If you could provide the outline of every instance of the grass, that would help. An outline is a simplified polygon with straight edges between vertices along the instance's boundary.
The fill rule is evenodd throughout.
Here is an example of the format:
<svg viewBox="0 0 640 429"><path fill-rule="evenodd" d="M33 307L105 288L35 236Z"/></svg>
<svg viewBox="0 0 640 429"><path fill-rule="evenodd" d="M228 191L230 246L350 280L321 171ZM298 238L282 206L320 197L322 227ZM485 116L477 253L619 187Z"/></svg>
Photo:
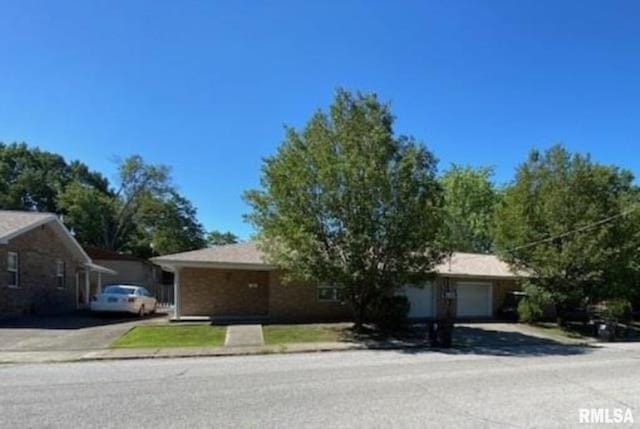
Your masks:
<svg viewBox="0 0 640 429"><path fill-rule="evenodd" d="M562 340L570 340L574 341L579 340L586 340L590 339L587 330L580 324L575 325L570 325L563 327L558 326L556 323L539 323L534 325L528 325L530 328L550 337Z"/></svg>
<svg viewBox="0 0 640 429"><path fill-rule="evenodd" d="M110 346L113 348L143 348L166 347L193 347L216 346L222 346L224 342L226 331L225 327L206 325L170 325L168 326L139 326L134 328L118 339Z"/></svg>
<svg viewBox="0 0 640 429"><path fill-rule="evenodd" d="M266 345L278 345L290 343L330 342L341 342L347 340L349 328L344 326L326 325L316 325L311 324L307 325L269 325L263 326L263 334Z"/></svg>
<svg viewBox="0 0 640 429"><path fill-rule="evenodd" d="M544 334L561 339L578 340L593 340L593 328L582 323L578 322L568 322L565 326L560 327L555 323L541 323L529 326ZM636 341L640 340L640 322L635 321L627 325L626 335L618 337L618 340L631 340ZM623 327L626 325L622 324L619 326Z"/></svg>

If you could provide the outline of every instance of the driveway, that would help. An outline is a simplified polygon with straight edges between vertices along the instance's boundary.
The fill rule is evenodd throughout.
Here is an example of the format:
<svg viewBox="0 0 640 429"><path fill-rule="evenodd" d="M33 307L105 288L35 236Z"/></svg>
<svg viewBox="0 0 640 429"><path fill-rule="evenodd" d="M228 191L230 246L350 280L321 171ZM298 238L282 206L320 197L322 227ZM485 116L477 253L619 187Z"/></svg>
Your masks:
<svg viewBox="0 0 640 429"><path fill-rule="evenodd" d="M135 326L146 324L162 323L168 321L168 313L161 313L141 319L119 315L94 315L90 313L81 312L63 316L39 317L32 316L0 321L0 352L38 352L42 351L53 352L64 352L101 349L108 348L109 344Z"/></svg>
<svg viewBox="0 0 640 429"><path fill-rule="evenodd" d="M458 345L495 347L506 346L528 346L550 344L584 344L585 340L573 339L547 335L542 331L526 324L495 322L488 322L484 323L456 323L454 337L457 341Z"/></svg>

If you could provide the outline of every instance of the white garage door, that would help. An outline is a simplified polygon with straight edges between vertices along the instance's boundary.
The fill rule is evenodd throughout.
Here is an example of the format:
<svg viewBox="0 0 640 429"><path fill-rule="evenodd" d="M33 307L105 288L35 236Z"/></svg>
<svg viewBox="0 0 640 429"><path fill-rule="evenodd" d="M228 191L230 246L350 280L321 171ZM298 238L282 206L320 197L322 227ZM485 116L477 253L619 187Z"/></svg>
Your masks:
<svg viewBox="0 0 640 429"><path fill-rule="evenodd" d="M492 287L491 283L470 282L457 282L457 317L492 317Z"/></svg>
<svg viewBox="0 0 640 429"><path fill-rule="evenodd" d="M431 284L427 284L422 289L414 286L407 286L403 289L409 301L410 307L408 318L426 318L434 316L434 304L433 289Z"/></svg>

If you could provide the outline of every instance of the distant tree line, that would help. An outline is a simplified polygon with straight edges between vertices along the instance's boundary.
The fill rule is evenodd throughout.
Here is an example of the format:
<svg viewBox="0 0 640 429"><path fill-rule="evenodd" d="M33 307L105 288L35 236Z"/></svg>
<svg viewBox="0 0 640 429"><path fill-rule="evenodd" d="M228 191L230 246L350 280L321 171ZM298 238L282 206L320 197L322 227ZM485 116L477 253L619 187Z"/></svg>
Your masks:
<svg viewBox="0 0 640 429"><path fill-rule="evenodd" d="M196 210L192 203L178 192L171 179L169 166L148 164L137 154L124 159L118 163L116 179L112 182L80 161L67 162L61 155L30 147L23 143L0 144L0 209L6 209L50 212L62 215L65 223L73 232L81 244L99 247L146 257L195 249L205 246L207 242L202 224L198 221ZM213 243L237 241L237 237L230 233L225 233ZM211 231L210 236L216 238L217 231Z"/></svg>

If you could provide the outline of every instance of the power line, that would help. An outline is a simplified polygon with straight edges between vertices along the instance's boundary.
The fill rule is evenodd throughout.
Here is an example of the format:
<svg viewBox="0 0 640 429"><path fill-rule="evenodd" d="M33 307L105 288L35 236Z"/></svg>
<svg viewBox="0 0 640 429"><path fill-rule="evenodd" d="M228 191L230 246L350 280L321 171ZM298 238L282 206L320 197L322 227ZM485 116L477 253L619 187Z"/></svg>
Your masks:
<svg viewBox="0 0 640 429"><path fill-rule="evenodd" d="M507 250L508 253L523 249L535 246L542 243L553 241L563 238L572 234L586 231L609 222L618 218L623 217L629 214L638 209L638 205L632 208L617 214L592 223L573 230L568 231L558 235L549 237L512 248Z"/></svg>
<svg viewBox="0 0 640 429"><path fill-rule="evenodd" d="M580 227L557 235L548 237L506 250L505 253L510 253L538 245L547 242L549 242L560 239L573 234L586 231L604 224L616 219L626 216L639 208L640 206L636 206L617 214ZM488 255L481 254L477 255L462 256L456 259L463 260L478 258Z"/></svg>

